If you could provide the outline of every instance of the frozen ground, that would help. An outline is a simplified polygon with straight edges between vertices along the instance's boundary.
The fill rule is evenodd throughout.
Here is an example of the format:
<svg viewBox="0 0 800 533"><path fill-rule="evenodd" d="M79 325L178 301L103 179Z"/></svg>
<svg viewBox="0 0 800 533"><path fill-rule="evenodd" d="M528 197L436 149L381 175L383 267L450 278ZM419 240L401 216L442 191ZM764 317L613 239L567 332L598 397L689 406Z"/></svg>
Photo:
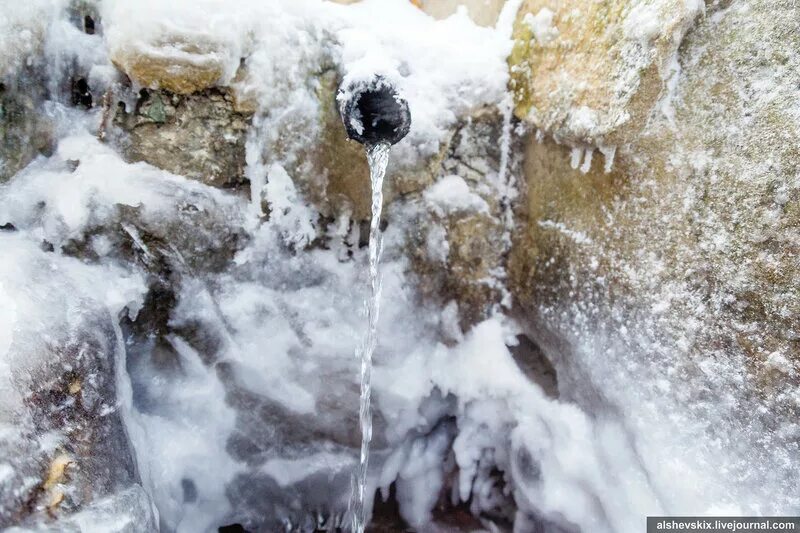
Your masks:
<svg viewBox="0 0 800 533"><path fill-rule="evenodd" d="M155 506L162 531L199 532L236 522L274 532L287 525L343 522L358 445L358 363L353 354L365 328L366 250L355 245L346 220L341 231L323 224L282 165L263 166L253 152L266 145L265 136L291 135L290 125L316 114L315 92L301 81L323 62L334 61L353 79L377 72L397 81L413 112L412 134L392 152L391 161L434 154L457 117L483 105L504 106L512 1L495 29L476 27L464 13L436 22L405 1L370 0L348 7L306 0L263 2L109 0L99 6L105 33L89 36L77 29L57 2L36 2L0 22L0 27L42 33L53 100L44 104L55 122L59 145L53 156L39 158L0 188L0 224L14 224L0 234L0 440L0 462L0 499L35 479L11 454L25 443L44 455L57 448L66 433L31 434L26 393L50 366L70 366L70 355L47 349L81 335L99 319L114 324L105 334L115 361L115 397L104 407L119 414L137 466L126 487L62 523L86 531L107 531L104 520L138 531L153 529L146 519L127 518L119 502L145 500L138 483ZM586 337L572 355L578 362L560 368L560 400L526 377L510 352L525 329L501 312L462 333L451 310L422 305L416 295L405 251L414 209L486 211L487 205L457 176L444 176L423 195L424 202L388 205L382 308L374 375L375 434L369 484L381 495L395 494L402 518L413 527L432 528L433 512L441 497L482 517L484 528L513 526L515 532L641 532L643 516L673 513L780 513L798 507L781 480L774 480L775 493L724 488L738 473L721 471L719 477L690 475L708 470L700 445L664 429L650 438L648 426L691 424L690 410L658 411L668 404L639 405L636 388L670 387L645 372L625 375L623 368L636 368L637 353L601 354ZM252 197L212 188L142 163L127 164L114 147L95 138L102 110L80 111L70 107L57 85L75 63L88 72L98 95L121 81L108 59L108 49L138 50L156 44L165 34L205 45L202 60L221 64L222 83L231 82L244 56L250 70L249 87L261 106L249 142ZM2 42L0 58L12 57L11 69L36 47ZM582 376L605 360L619 366L599 380ZM260 218L262 193L273 216ZM154 292L170 302L165 312L154 299ZM10 519L0 501L0 526Z"/></svg>

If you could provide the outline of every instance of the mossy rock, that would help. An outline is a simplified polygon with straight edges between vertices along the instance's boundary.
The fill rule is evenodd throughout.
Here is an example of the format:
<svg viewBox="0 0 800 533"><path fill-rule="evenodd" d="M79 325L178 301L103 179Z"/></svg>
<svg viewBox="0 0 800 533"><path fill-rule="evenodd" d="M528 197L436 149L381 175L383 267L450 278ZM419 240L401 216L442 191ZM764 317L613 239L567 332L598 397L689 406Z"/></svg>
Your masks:
<svg viewBox="0 0 800 533"><path fill-rule="evenodd" d="M52 124L38 111L35 96L39 91L35 82L23 78L17 87L13 87L0 84L0 182L5 181L25 166L40 153L51 153L53 146L53 137Z"/></svg>

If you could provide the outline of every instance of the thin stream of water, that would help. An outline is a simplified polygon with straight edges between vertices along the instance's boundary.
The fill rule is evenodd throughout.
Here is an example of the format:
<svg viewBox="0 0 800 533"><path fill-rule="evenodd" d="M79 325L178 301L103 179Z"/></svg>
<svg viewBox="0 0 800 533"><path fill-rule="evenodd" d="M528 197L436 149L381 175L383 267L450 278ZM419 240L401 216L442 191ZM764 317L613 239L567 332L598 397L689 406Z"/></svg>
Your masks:
<svg viewBox="0 0 800 533"><path fill-rule="evenodd" d="M377 329L380 307L381 282L379 265L382 248L382 235L380 229L380 223L383 200L382 186L388 162L390 144L381 143L366 148L369 163L372 194L370 231L369 240L369 271L370 295L366 301L368 324L367 333L357 353L361 361L360 406L359 416L362 435L359 467L353 482L352 494L350 501L353 533L363 533L366 526L365 501L370 442L372 437L372 417L370 408L372 359L377 343Z"/></svg>

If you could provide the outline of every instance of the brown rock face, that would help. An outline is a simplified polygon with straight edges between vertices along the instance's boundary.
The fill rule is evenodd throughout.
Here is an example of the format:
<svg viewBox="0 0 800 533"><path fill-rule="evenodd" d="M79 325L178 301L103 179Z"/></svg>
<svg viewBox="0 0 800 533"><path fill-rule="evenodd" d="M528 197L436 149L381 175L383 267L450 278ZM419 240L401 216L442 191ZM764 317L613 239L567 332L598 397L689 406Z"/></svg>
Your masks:
<svg viewBox="0 0 800 533"><path fill-rule="evenodd" d="M565 2L556 0L526 0L519 11L514 27L515 46L509 60L517 116L524 119L558 139L612 145L628 141L643 125L665 82L672 74L672 59L685 32L699 12L701 3L679 0L658 0L654 2L623 0Z"/></svg>
<svg viewBox="0 0 800 533"><path fill-rule="evenodd" d="M531 141L526 150L527 201L517 216L528 221L519 228L510 259L511 286L516 301L541 340L565 356L561 363L581 369L606 388L611 399L625 400L624 384L635 378L647 389L646 376L669 381L668 389L641 391L640 406L656 418L673 404L687 406L697 426L684 425L675 431L720 436L708 445L727 467L741 474L730 490L746 493L775 480L788 484L795 466L784 464L768 472L747 466L757 456L765 462L796 449L795 437L782 430L797 419L800 360L800 263L799 156L797 144L796 95L800 83L797 27L800 17L790 1L747 0L724 6L714 3L681 44L672 76L647 108L646 121L609 122L601 130L628 142L619 148L609 172L605 172L603 158L596 157L581 174L570 162L570 149L550 139ZM609 119L626 106L607 97L626 64L611 34L634 2L571 2L574 9L606 6L606 18L596 18L587 39L530 56L534 86L526 86L517 71L518 111L555 136L579 133L566 110L593 106ZM561 38L574 34L564 8L555 17ZM740 451L713 447L730 439L743 443ZM565 84L583 79L585 89L570 94ZM602 363L589 358L584 348L589 342ZM542 2L527 2L533 14ZM521 36L517 51L530 44ZM730 400L725 406L716 402L721 396Z"/></svg>
<svg viewBox="0 0 800 533"><path fill-rule="evenodd" d="M465 331L488 316L503 300L506 255L510 244L507 239L505 219L508 202L504 185L510 176L515 176L519 171L517 157L510 157L505 170L501 173L504 117L495 110L485 110L465 120L455 131L441 165L436 183L423 194L423 206L414 225L417 230L410 233L412 262L420 289L424 297L441 305L456 302L460 327ZM442 206L431 193L441 180L449 180L441 192L454 189L463 182L465 191L472 197L471 205ZM514 152L516 142L512 137L509 150Z"/></svg>
<svg viewBox="0 0 800 533"><path fill-rule="evenodd" d="M181 95L168 92L143 90L135 109L130 113L118 113L114 122L128 134L122 141L125 156L133 161L144 161L168 171L195 179L209 185L228 188L242 186L245 182L245 142L251 115L235 111L233 98L227 89L210 89L195 94Z"/></svg>

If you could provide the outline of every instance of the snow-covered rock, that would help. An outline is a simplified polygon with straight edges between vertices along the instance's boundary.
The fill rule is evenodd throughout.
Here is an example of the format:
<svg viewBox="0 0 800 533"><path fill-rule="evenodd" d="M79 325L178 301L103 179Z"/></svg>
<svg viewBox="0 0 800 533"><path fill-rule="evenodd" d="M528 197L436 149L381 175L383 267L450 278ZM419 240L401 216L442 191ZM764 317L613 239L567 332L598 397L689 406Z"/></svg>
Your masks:
<svg viewBox="0 0 800 533"><path fill-rule="evenodd" d="M703 11L703 0L615 0L610 2L534 0L526 0L519 10L514 27L515 47L509 59L511 78L510 87L514 94L516 115L563 141L611 146L630 140L644 124L664 85L674 74L675 54L686 31Z"/></svg>
<svg viewBox="0 0 800 533"><path fill-rule="evenodd" d="M702 513L725 508L744 514L781 514L794 512L800 503L793 485L798 473L798 331L798 216L797 87L800 82L797 33L798 11L791 2L745 0L731 3L713 2L682 39L665 83L659 81L640 121L620 122L614 135L626 143L618 147L612 164L592 147L572 149L551 139L580 133L567 122L539 120L581 112L584 102L545 99L550 80L546 69L532 79L542 94L530 119L544 134L529 141L526 155L527 201L516 215L522 223L510 257L511 287L534 337L557 362L560 395L601 413L620 412L666 513ZM615 43L598 40L592 32L586 46L562 50L563 61L552 66L578 68L571 80L588 80L587 88L609 86L626 61L615 54ZM664 26L668 36L633 2L612 3L622 15L595 26L602 35L632 30L638 42L653 35L655 46L684 26ZM555 19L562 37L575 28L569 8L586 15L595 2L574 2ZM639 18L637 25L625 25L625 16Z"/></svg>
<svg viewBox="0 0 800 533"><path fill-rule="evenodd" d="M84 507L101 498L136 485L139 479L134 452L129 443L125 424L130 408L130 388L125 369L124 347L117 320L128 307L134 308L144 292L141 280L113 267L90 268L78 261L47 251L17 232L4 231L0 236L5 253L0 272L0 297L4 316L0 326L0 359L2 402L0 409L0 460L3 474L0 484L0 525L34 524L49 515L59 517Z"/></svg>

